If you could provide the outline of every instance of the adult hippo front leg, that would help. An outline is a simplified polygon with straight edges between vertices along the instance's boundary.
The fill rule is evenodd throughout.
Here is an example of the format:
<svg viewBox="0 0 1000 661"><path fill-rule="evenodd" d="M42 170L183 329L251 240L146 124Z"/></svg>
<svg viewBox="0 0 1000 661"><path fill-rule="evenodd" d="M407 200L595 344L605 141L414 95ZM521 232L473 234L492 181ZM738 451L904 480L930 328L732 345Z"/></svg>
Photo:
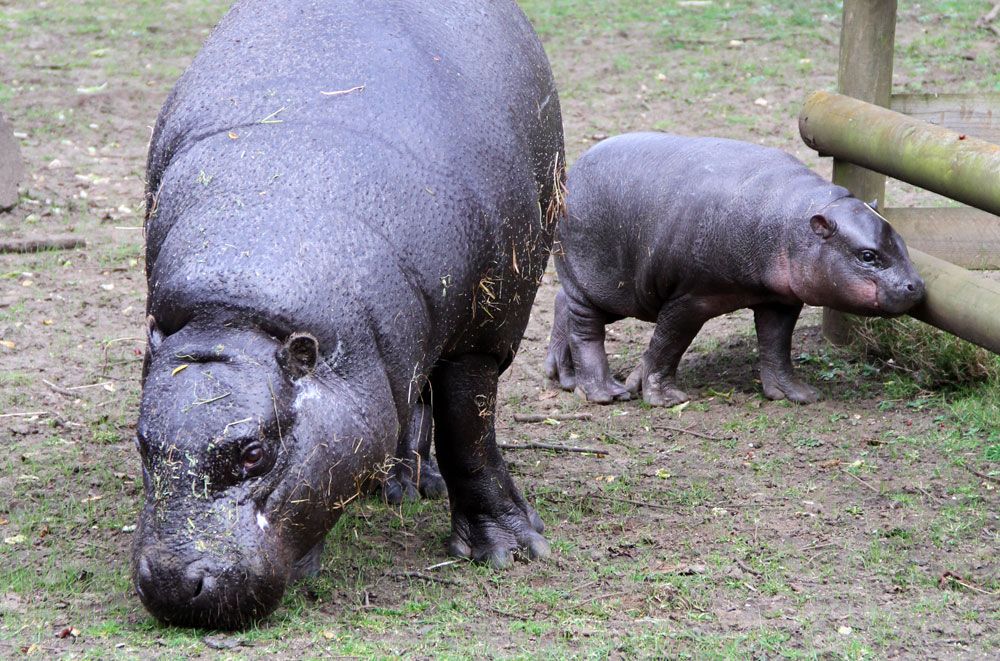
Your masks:
<svg viewBox="0 0 1000 661"><path fill-rule="evenodd" d="M439 465L448 490L452 520L452 533L447 546L450 554L501 567L511 565L515 553L524 552L531 558L548 556L550 546L541 534L544 527L536 512L525 500L516 487L496 444L495 435L495 407L499 369L495 358L486 354L467 354L441 361L433 372L435 441Z"/></svg>
<svg viewBox="0 0 1000 661"><path fill-rule="evenodd" d="M770 399L775 400L786 398L791 401L804 404L814 402L818 399L818 391L795 377L791 361L791 339L802 305L765 304L753 307L759 350L761 380L765 396Z"/></svg>
<svg viewBox="0 0 1000 661"><path fill-rule="evenodd" d="M382 495L389 504L398 505L405 499L416 499L420 496L432 499L440 498L446 494L446 487L436 462L430 451L432 436L432 411L430 393L425 390L413 409L408 426L400 435L397 448L396 460L382 484Z"/></svg>

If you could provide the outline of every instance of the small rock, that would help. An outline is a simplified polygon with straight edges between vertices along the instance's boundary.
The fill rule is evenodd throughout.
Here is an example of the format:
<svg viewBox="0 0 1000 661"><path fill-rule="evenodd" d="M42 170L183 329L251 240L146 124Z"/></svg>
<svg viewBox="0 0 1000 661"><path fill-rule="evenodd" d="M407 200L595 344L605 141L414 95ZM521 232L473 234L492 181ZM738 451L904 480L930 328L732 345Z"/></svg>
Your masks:
<svg viewBox="0 0 1000 661"><path fill-rule="evenodd" d="M202 640L207 646L213 649L222 650L233 649L240 646L242 644L239 638L227 636L216 635L214 636L207 636Z"/></svg>
<svg viewBox="0 0 1000 661"><path fill-rule="evenodd" d="M769 103L765 98L761 97L754 100L754 104L758 106L764 107L768 107Z"/></svg>

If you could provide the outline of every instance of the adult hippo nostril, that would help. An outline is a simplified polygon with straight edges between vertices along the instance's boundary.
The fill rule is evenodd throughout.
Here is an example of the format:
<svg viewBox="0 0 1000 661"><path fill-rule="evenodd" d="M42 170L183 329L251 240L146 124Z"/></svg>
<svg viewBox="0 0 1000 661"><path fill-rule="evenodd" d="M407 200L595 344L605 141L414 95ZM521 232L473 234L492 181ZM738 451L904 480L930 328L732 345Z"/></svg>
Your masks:
<svg viewBox="0 0 1000 661"><path fill-rule="evenodd" d="M167 624L181 626L197 626L221 629L236 629L243 628L265 617L277 606L283 594L285 579L279 576L271 577L256 575L246 566L221 567L206 557L187 562L180 561L168 554L158 557L153 554L143 554L137 560L135 572L136 591L146 608L158 619Z"/></svg>

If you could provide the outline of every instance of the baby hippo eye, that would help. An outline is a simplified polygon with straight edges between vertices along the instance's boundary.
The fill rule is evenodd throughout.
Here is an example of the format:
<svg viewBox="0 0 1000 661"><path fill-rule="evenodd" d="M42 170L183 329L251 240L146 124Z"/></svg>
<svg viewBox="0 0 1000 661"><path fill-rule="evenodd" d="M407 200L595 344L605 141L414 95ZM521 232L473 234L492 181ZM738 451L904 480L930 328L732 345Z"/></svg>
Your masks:
<svg viewBox="0 0 1000 661"><path fill-rule="evenodd" d="M241 459L243 469L246 473L250 473L256 469L260 468L263 464L266 457L266 453L262 445L258 443L253 443L244 448Z"/></svg>
<svg viewBox="0 0 1000 661"><path fill-rule="evenodd" d="M862 262L869 264L873 263L877 261L878 255L875 251L871 250L862 250L859 256Z"/></svg>

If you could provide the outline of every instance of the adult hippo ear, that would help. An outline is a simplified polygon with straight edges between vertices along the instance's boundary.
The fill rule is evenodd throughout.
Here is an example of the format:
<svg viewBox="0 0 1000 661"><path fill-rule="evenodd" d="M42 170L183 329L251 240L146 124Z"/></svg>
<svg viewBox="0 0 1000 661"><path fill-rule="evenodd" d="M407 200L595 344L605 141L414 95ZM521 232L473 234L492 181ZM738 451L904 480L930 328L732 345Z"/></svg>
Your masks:
<svg viewBox="0 0 1000 661"><path fill-rule="evenodd" d="M878 210L878 198L874 198L869 202L867 204L872 210L877 212Z"/></svg>
<svg viewBox="0 0 1000 661"><path fill-rule="evenodd" d="M150 352L155 352L163 342L164 336L163 332L158 327L156 320L152 315L148 315L146 320L147 332L147 344Z"/></svg>
<svg viewBox="0 0 1000 661"><path fill-rule="evenodd" d="M287 339L278 355L278 361L280 366L287 371L293 380L297 380L312 373L315 369L319 356L319 348L317 339L309 333L293 333Z"/></svg>
<svg viewBox="0 0 1000 661"><path fill-rule="evenodd" d="M815 214L810 220L810 224L813 232L817 235L824 239L828 239L835 235L837 231L837 223L832 219L822 214Z"/></svg>

